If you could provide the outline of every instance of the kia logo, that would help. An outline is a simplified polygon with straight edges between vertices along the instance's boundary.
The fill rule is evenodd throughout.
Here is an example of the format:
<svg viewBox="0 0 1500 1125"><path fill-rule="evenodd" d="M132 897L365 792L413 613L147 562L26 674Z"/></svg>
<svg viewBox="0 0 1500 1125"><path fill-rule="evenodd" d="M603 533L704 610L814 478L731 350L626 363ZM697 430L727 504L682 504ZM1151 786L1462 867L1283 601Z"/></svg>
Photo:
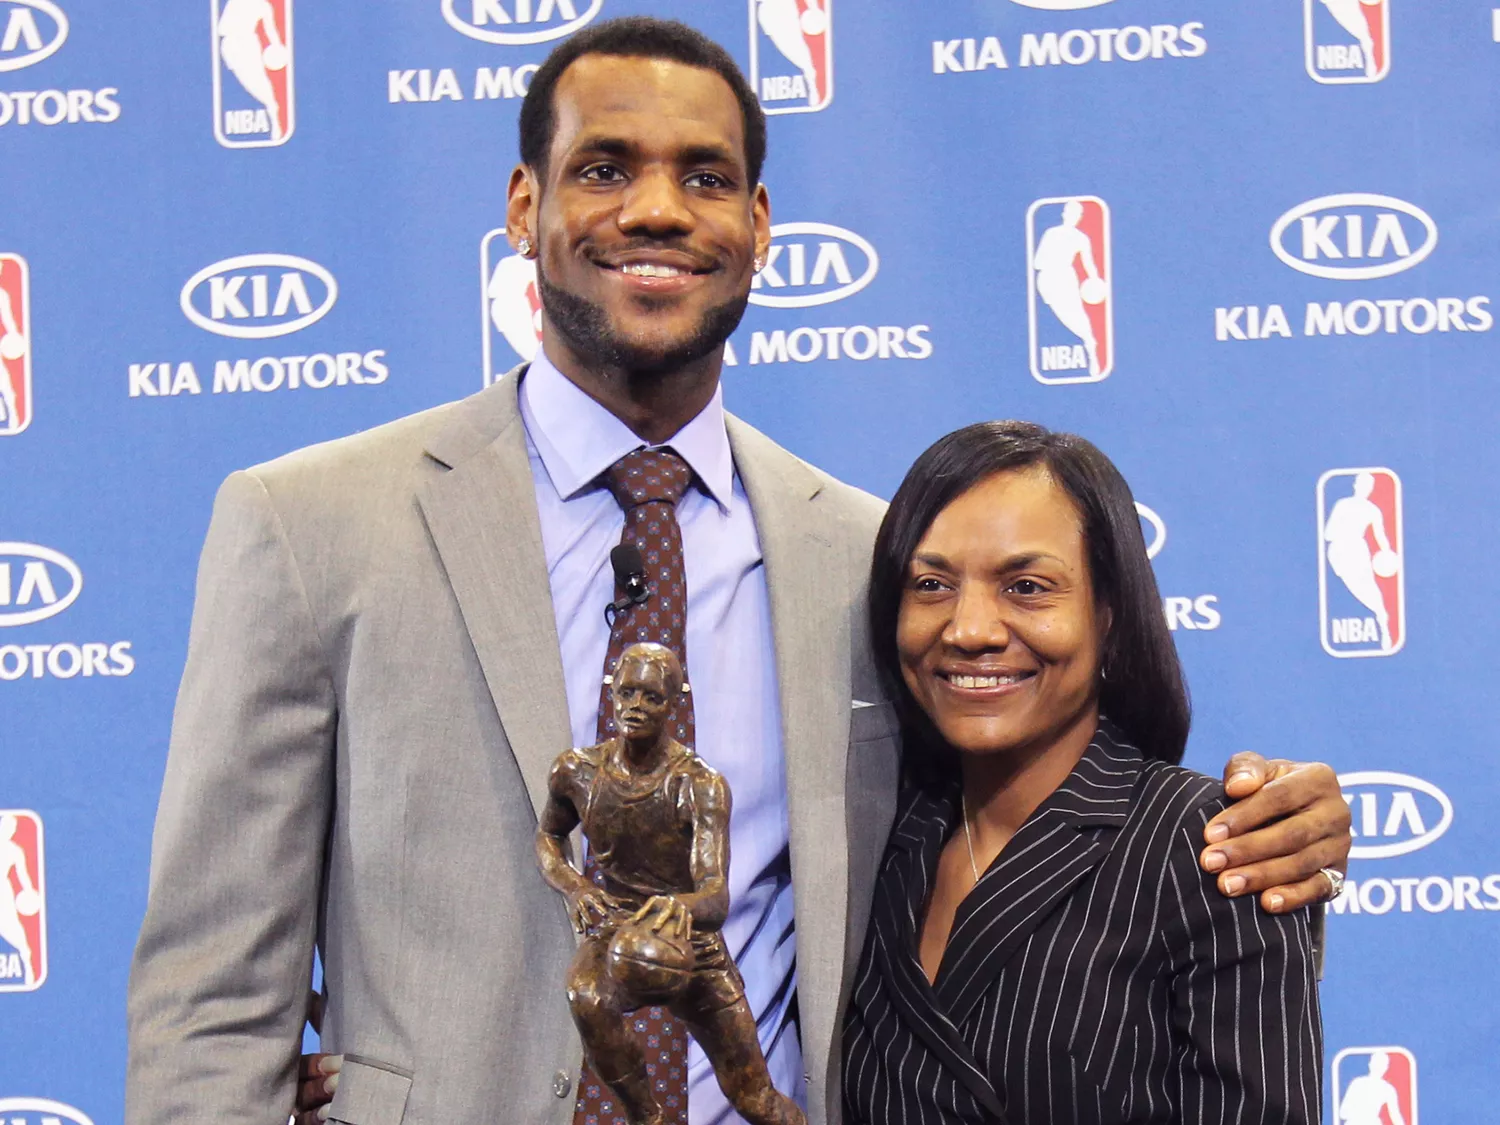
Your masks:
<svg viewBox="0 0 1500 1125"><path fill-rule="evenodd" d="M454 29L471 38L490 43L512 45L534 44L562 38L591 21L602 8L603 0L592 0L580 15L576 7L585 0L442 0L442 17ZM534 29L528 28L559 18L565 22ZM460 6L469 11L470 18L466 20L456 11Z"/></svg>
<svg viewBox="0 0 1500 1125"><path fill-rule="evenodd" d="M0 15L3 19L3 28L0 32L0 72L17 70L38 63L55 53L64 44L70 26L65 13L51 0L5 0L0 6ZM47 37L37 19L38 14L51 24L51 36ZM13 55L9 53L23 47L25 53Z"/></svg>
<svg viewBox="0 0 1500 1125"><path fill-rule="evenodd" d="M845 298L866 287L875 277L879 264L878 254L867 240L844 228L817 222L793 222L773 225L771 229L772 241L765 266L755 275L749 300L752 304L777 308L808 307L826 304Z"/></svg>
<svg viewBox="0 0 1500 1125"><path fill-rule="evenodd" d="M27 625L60 614L76 601L83 587L82 573L76 563L58 551L34 544L18 542L0 542L0 627Z"/></svg>
<svg viewBox="0 0 1500 1125"><path fill-rule="evenodd" d="M1270 232L1271 249L1282 262L1301 272L1318 277L1342 280L1362 280L1386 277L1413 267L1428 257L1437 244L1437 226L1428 214L1414 205L1393 197L1367 193L1344 193L1312 199L1289 210L1276 221Z"/></svg>
<svg viewBox="0 0 1500 1125"><path fill-rule="evenodd" d="M94 1125L93 1121L80 1110L57 1101L41 1098L18 1097L14 1098L0 1098L0 1117L4 1118L8 1125L50 1125L54 1122L76 1125Z"/></svg>
<svg viewBox="0 0 1500 1125"><path fill-rule="evenodd" d="M1076 10L1097 7L1113 1L1111 0L1011 0L1016 4L1033 9L1055 11Z"/></svg>
<svg viewBox="0 0 1500 1125"><path fill-rule="evenodd" d="M224 336L245 339L260 339L290 334L317 322L332 309L339 291L332 273L313 261L291 255L266 253L227 258L204 268L192 276L181 290L180 305L188 319L205 330Z"/></svg>
<svg viewBox="0 0 1500 1125"><path fill-rule="evenodd" d="M1453 820L1453 807L1448 797L1436 786L1417 777L1389 771L1359 771L1339 775L1338 782L1351 811L1353 844L1349 857L1367 859L1387 858L1416 851L1432 843L1446 832Z"/></svg>
<svg viewBox="0 0 1500 1125"><path fill-rule="evenodd" d="M1153 559L1159 554L1165 543L1167 534L1164 522L1159 515L1146 505L1136 502L1135 507L1143 524L1143 536L1146 540L1147 544L1146 550L1148 559ZM1145 528L1148 524L1151 529L1151 535L1145 536Z"/></svg>

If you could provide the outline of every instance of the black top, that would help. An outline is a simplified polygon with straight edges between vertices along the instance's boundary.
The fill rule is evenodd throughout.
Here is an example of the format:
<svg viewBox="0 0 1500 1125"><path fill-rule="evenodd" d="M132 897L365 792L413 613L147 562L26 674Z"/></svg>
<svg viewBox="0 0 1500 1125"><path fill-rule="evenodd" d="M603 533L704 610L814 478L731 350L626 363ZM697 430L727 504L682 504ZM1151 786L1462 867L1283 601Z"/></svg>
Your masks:
<svg viewBox="0 0 1500 1125"><path fill-rule="evenodd" d="M918 930L943 845L960 823L958 791L906 793L877 883L871 926L846 1020L844 1040L845 1109L849 1125L951 1125L986 1122L1045 1125L1075 1122L1308 1123L1321 1121L1321 1025L1308 913L1268 916L1252 896L1227 900L1197 864L1205 824L1227 804L1219 782L1180 767L1147 760L1105 722L1067 780L1027 820L961 904L935 982L930 986L917 958Z"/></svg>

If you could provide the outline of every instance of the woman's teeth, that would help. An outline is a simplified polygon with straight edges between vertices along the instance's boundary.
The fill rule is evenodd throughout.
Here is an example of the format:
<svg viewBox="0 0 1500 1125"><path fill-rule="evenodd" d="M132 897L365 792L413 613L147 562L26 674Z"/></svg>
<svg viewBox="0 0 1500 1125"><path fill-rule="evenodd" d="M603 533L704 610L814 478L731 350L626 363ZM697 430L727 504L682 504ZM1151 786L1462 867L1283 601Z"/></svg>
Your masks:
<svg viewBox="0 0 1500 1125"><path fill-rule="evenodd" d="M1018 683L1026 678L1026 674L1018 672L1002 675L950 675L946 677L954 686L967 689L995 688L1000 686Z"/></svg>

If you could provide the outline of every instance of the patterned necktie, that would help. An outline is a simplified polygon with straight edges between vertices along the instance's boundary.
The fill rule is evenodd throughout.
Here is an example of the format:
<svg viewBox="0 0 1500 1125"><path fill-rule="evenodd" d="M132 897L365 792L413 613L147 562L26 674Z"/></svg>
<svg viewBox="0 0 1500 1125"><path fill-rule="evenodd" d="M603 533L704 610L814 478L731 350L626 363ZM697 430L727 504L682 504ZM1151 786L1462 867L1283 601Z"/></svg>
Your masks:
<svg viewBox="0 0 1500 1125"><path fill-rule="evenodd" d="M604 482L624 510L625 520L621 544L634 544L642 553L650 596L644 603L628 607L614 615L603 672L597 730L599 742L614 736L615 726L609 681L626 646L652 641L673 649L687 674L685 637L686 587L681 533L675 506L691 482L692 469L670 449L632 451L604 473ZM633 1023L657 1100L669 1125L687 1125L687 1030L663 1007L649 1006L635 1012ZM622 1108L586 1063L580 1081L573 1125L629 1125ZM682 692L670 715L673 737L688 747L694 746L694 722L691 692ZM585 875L598 883L600 876L591 858L585 868Z"/></svg>

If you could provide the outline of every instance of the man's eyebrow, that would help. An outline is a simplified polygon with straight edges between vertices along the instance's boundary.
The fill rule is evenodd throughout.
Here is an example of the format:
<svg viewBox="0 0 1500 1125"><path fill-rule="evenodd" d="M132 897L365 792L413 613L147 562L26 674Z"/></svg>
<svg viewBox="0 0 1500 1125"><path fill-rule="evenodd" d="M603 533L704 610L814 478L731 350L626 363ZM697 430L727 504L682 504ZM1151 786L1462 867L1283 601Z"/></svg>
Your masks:
<svg viewBox="0 0 1500 1125"><path fill-rule="evenodd" d="M611 156L624 157L631 155L636 147L633 143L623 138L607 136L586 137L575 146L575 153L594 153Z"/></svg>
<svg viewBox="0 0 1500 1125"><path fill-rule="evenodd" d="M583 154L608 156L623 159L638 154L639 146L624 137L606 136L584 137L575 145L573 151L575 156ZM676 158L679 163L687 165L714 164L733 164L737 161L730 146L714 143L694 143L686 146L679 151Z"/></svg>
<svg viewBox="0 0 1500 1125"><path fill-rule="evenodd" d="M735 163L736 159L731 149L726 146L717 144L694 144L683 149L679 158L684 164Z"/></svg>

